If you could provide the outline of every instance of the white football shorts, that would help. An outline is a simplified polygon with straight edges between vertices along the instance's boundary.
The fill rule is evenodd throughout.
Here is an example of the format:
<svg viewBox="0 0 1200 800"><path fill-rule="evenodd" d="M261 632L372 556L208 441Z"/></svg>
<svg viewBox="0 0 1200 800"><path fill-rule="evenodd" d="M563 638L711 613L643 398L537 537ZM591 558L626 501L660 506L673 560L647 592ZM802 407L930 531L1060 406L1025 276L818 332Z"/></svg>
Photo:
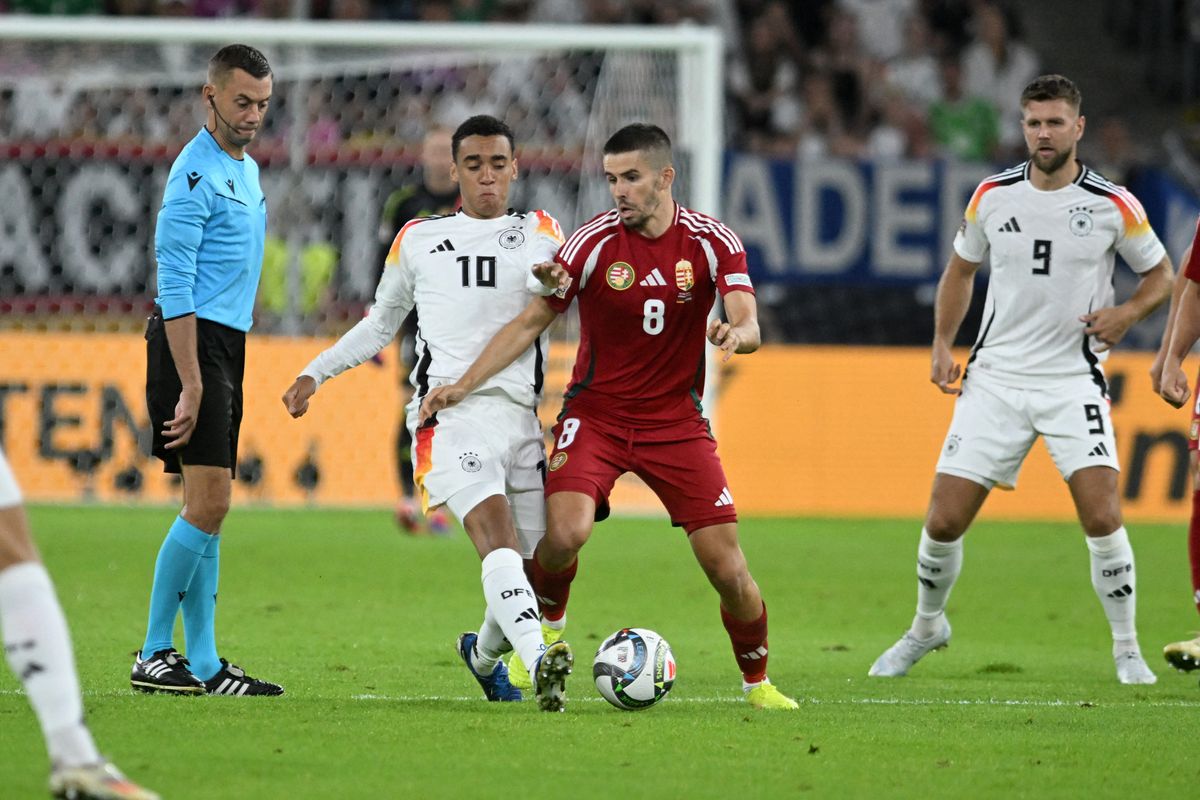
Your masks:
<svg viewBox="0 0 1200 800"><path fill-rule="evenodd" d="M22 496L14 475L1 448L0 450L0 508L8 508L22 504Z"/></svg>
<svg viewBox="0 0 1200 800"><path fill-rule="evenodd" d="M537 543L545 533L544 481L545 459L544 439L539 421L533 410L519 405L506 397L469 395L458 405L437 413L437 424L417 430L415 426L419 404L415 398L408 406L406 418L413 436L412 456L415 482L420 492L425 510L445 504L460 522L477 505L493 495L505 495L510 504L523 558L530 558Z"/></svg>
<svg viewBox="0 0 1200 800"><path fill-rule="evenodd" d="M1016 388L996 383L977 371L970 373L956 402L954 414L937 466L937 472L966 478L987 487L1015 488L1022 463L1036 439L1040 435L1063 479L1068 480L1079 469L1094 466L1105 466L1120 470L1108 399L1091 376L1077 376L1050 384Z"/></svg>

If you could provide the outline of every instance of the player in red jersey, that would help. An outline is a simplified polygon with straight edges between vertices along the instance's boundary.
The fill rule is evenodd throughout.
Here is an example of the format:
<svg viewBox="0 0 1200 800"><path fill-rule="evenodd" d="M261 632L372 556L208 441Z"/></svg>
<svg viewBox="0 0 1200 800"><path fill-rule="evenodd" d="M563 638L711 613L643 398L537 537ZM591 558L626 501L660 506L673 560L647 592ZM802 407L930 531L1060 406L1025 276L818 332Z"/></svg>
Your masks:
<svg viewBox="0 0 1200 800"><path fill-rule="evenodd" d="M1196 234L1183 259L1184 268L1179 271L1172 294L1170 309L1161 345L1151 371L1153 387L1168 403L1178 408L1188 401L1189 393L1186 377L1182 371L1182 362L1200 334L1200 247L1200 222ZM1190 473L1192 477L1192 499L1187 541L1194 604L1200 612L1200 472L1198 468L1198 435L1200 431L1200 376L1198 376L1196 398L1193 405L1188 437ZM1174 642L1164 646L1164 658L1178 669L1188 671L1200 669L1200 636L1192 639Z"/></svg>
<svg viewBox="0 0 1200 800"><path fill-rule="evenodd" d="M568 240L555 257L556 269L547 271L559 288L554 296L535 299L524 312L502 329L457 382L430 390L421 409L422 420L456 403L514 358L577 299L582 333L576 363L556 428L546 484L548 530L528 565L545 624L562 627L579 551L592 533L594 522L608 517L608 496L618 476L631 471L643 479L665 505L674 525L685 529L695 556L721 598L721 618L731 640L747 700L758 708L793 709L798 707L767 680L767 611L738 542L735 508L700 401L705 369L705 337L729 357L755 351L760 343L754 294L741 241L718 220L678 205L671 194L674 178L669 137L657 126L634 123L615 133L604 146L603 167L616 208L591 219ZM729 322L706 321L719 291Z"/></svg>

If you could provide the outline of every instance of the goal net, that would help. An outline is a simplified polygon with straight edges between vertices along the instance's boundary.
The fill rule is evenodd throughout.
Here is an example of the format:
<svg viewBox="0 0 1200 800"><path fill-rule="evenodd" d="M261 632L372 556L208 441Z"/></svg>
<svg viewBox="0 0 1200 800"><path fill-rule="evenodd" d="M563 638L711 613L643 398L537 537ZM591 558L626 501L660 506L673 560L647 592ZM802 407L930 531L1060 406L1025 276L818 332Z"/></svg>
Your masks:
<svg viewBox="0 0 1200 800"><path fill-rule="evenodd" d="M0 30L0 344L0 440L31 498L166 498L175 492L145 455L147 437L140 332L155 293L153 225L171 161L206 119L199 92L212 51L235 40L261 48L276 75L270 113L250 152L259 163L269 207L268 250L248 364L240 494L267 502L382 503L397 496L391 439L399 418L393 350L383 353L384 369L355 369L313 422L286 420L276 398L309 357L356 321L373 294L385 245L394 231L380 230L387 195L415 180L423 135L432 125L454 127L472 113L493 113L514 128L521 174L511 201L516 209L546 208L569 230L611 205L600 171L600 146L613 131L631 121L653 121L672 135L680 173L675 196L691 208L716 212L721 152L721 39L713 30L308 22L7 18ZM573 360L575 330L569 317L555 331L543 412L551 423ZM647 511L658 504L632 484L624 509Z"/></svg>

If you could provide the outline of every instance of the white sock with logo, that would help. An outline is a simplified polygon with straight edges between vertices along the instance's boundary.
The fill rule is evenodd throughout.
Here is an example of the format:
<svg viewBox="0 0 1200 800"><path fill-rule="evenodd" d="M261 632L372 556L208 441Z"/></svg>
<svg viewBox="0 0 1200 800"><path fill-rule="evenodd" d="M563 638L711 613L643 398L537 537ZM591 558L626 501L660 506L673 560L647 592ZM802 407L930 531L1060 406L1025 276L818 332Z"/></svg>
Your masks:
<svg viewBox="0 0 1200 800"><path fill-rule="evenodd" d="M482 581L483 591L488 610L512 647L520 656L526 666L531 668L546 647L543 641L537 601L524 571L522 558L516 550L501 547L485 556L482 563Z"/></svg>
<svg viewBox="0 0 1200 800"><path fill-rule="evenodd" d="M16 564L0 571L0 624L8 664L21 683L40 723L52 764L71 767L97 763L102 760L83 719L83 707L68 628L49 576L41 562L31 561Z"/></svg>
<svg viewBox="0 0 1200 800"><path fill-rule="evenodd" d="M1137 649L1136 620L1136 577L1133 553L1126 530L1123 526L1105 537L1087 537L1086 541L1090 554L1092 584L1101 603L1111 628L1114 642L1114 651Z"/></svg>
<svg viewBox="0 0 1200 800"><path fill-rule="evenodd" d="M928 639L942 630L942 619L951 590L961 571L963 552L962 538L950 543L935 541L923 527L918 552L917 574L918 578L918 596L916 613L912 625L912 634L919 639Z"/></svg>

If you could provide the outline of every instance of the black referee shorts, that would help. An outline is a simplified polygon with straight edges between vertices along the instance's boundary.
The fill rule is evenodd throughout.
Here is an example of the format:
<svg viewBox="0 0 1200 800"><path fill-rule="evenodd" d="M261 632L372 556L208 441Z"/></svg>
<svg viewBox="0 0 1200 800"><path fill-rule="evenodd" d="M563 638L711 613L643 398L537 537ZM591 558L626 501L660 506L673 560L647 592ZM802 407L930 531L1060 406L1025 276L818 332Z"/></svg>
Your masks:
<svg viewBox="0 0 1200 800"><path fill-rule="evenodd" d="M149 319L145 336L147 343L147 375L146 384L147 406L153 435L152 454L164 461L164 472L180 473L182 464L227 467L233 474L236 461L237 445L243 410L242 388L245 359L245 333L209 320L197 318L197 348L203 391L196 427L188 444L181 448L166 450L167 439L162 433L165 423L174 418L182 387L176 367L170 352L161 312L157 309Z"/></svg>

